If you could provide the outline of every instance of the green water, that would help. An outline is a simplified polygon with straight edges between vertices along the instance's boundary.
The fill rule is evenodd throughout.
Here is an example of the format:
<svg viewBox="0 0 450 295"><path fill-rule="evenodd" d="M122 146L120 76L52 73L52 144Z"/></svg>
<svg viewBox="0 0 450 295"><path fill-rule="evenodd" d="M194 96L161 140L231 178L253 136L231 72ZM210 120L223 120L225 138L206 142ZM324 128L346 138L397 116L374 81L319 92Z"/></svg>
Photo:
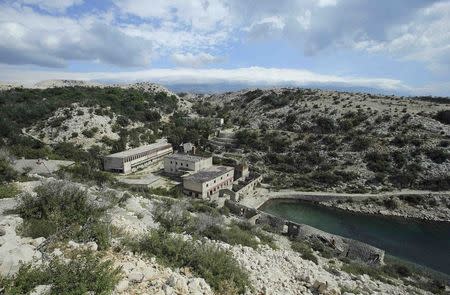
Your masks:
<svg viewBox="0 0 450 295"><path fill-rule="evenodd" d="M450 223L428 223L397 218L390 218L357 214L316 205L312 203L295 201L273 201L264 205L261 209L266 212L295 222L309 225L327 232L361 241L383 249L389 254L411 262L419 264L450 275Z"/></svg>

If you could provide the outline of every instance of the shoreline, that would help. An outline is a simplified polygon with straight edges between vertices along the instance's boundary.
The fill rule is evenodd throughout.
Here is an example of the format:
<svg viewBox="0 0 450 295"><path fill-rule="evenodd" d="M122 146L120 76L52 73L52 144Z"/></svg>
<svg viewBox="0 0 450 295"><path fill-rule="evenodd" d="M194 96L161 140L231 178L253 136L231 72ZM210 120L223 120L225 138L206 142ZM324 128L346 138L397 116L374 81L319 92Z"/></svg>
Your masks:
<svg viewBox="0 0 450 295"><path fill-rule="evenodd" d="M349 205L345 208L342 206L338 206L334 203L326 203L328 202L341 200L345 201L350 199L355 201L361 201L373 198L380 200L391 197L398 197L410 195L422 196L445 195L450 196L450 192L446 191L439 192L425 191L405 191L389 192L378 194L351 194L343 193L321 192L280 191L269 191L257 197L247 197L238 203L247 207L259 210L267 203L271 201L281 200L288 201L299 201L312 202L318 205L355 214L360 214L372 216L396 218L426 222L450 223L450 216L446 219L441 218L433 215L429 216L420 216L414 215L414 212L405 212L399 213L392 209L384 208L377 211L369 211L366 207L352 210Z"/></svg>

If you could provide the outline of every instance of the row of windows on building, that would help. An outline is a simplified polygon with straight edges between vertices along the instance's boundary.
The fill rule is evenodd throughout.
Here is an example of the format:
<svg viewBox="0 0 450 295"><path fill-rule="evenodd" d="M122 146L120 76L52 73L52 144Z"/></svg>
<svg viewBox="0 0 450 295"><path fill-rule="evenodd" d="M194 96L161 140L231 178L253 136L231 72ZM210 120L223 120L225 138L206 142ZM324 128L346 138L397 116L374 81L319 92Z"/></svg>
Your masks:
<svg viewBox="0 0 450 295"><path fill-rule="evenodd" d="M125 158L124 161L125 162L129 162L140 158L154 154L155 154L155 151L148 151L146 152L145 152L131 156Z"/></svg>
<svg viewBox="0 0 450 295"><path fill-rule="evenodd" d="M214 179L213 183L215 184L217 179ZM209 183L206 183L206 187L209 187ZM221 175L220 180L223 180L223 176L222 177ZM229 173L227 173L226 175L228 178L229 174Z"/></svg>
<svg viewBox="0 0 450 295"><path fill-rule="evenodd" d="M221 189L231 184L231 181L227 181L222 184L208 191L208 195L212 195L214 194Z"/></svg>
<svg viewBox="0 0 450 295"><path fill-rule="evenodd" d="M189 164L187 163L186 162L185 167L189 167ZM178 165L178 162L175 161L175 165ZM183 166L183 164L181 161L180 166ZM173 164L173 161L170 161L171 164Z"/></svg>

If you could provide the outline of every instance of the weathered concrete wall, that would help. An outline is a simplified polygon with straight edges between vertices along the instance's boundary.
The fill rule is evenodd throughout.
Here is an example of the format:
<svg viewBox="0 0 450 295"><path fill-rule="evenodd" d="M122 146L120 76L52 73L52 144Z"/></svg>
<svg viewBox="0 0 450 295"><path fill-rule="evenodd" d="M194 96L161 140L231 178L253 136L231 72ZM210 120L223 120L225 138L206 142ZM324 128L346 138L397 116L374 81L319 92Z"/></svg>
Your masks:
<svg viewBox="0 0 450 295"><path fill-rule="evenodd" d="M383 264L385 252L382 250L365 243L335 235L328 233L307 225L295 223L290 221L243 205L227 199L224 204L229 208L231 213L248 218L252 218L256 216L255 220L255 224L264 225L268 225L276 232L287 234L290 238L312 239L316 239L328 246L336 250L343 257L347 257L350 259L359 260L365 263L376 265Z"/></svg>

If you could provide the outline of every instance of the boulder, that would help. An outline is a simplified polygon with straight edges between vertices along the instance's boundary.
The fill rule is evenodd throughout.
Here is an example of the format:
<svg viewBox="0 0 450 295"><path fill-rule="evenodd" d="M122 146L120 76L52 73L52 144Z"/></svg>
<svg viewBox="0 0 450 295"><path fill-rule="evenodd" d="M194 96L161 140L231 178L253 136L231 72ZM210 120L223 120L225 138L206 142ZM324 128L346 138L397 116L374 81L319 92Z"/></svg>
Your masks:
<svg viewBox="0 0 450 295"><path fill-rule="evenodd" d="M35 287L34 290L29 293L29 295L45 295L50 293L52 285L39 285Z"/></svg>
<svg viewBox="0 0 450 295"><path fill-rule="evenodd" d="M141 272L136 271L132 271L128 276L129 281L133 283L140 283L142 282L144 278L144 274Z"/></svg>
<svg viewBox="0 0 450 295"><path fill-rule="evenodd" d="M121 280L116 286L115 291L119 293L123 292L127 290L129 286L129 281L127 280Z"/></svg>

